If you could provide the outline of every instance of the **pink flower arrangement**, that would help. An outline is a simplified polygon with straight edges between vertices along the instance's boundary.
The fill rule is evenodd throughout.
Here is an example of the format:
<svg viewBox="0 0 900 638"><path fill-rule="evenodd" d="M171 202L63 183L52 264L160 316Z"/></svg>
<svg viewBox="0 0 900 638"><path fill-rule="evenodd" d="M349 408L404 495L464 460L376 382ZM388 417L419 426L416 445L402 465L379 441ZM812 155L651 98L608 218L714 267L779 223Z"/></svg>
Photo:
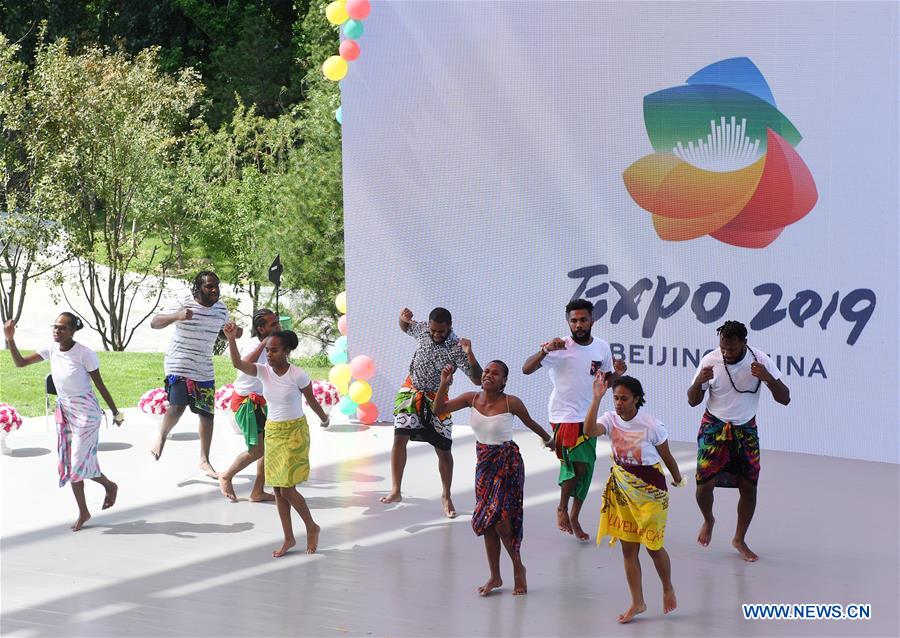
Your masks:
<svg viewBox="0 0 900 638"><path fill-rule="evenodd" d="M340 399L340 395L336 387L328 381L321 380L317 380L312 383L314 396L321 405L326 408L332 407L338 403Z"/></svg>
<svg viewBox="0 0 900 638"><path fill-rule="evenodd" d="M140 398L138 406L143 413L154 415L161 415L165 414L169 406L166 390L162 388L156 388L145 392Z"/></svg>
<svg viewBox="0 0 900 638"><path fill-rule="evenodd" d="M221 410L231 410L231 397L235 394L233 384L225 384L216 391L214 400L216 409Z"/></svg>
<svg viewBox="0 0 900 638"><path fill-rule="evenodd" d="M11 432L20 428L23 422L21 417L17 411L13 406L4 403L0 403L0 428L7 433Z"/></svg>

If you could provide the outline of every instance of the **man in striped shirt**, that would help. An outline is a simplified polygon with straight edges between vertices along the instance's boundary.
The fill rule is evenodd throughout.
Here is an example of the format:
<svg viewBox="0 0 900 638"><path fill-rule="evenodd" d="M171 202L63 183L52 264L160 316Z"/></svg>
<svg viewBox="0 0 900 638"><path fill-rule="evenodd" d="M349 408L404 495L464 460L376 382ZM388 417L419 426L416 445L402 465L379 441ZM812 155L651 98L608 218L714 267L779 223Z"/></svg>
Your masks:
<svg viewBox="0 0 900 638"><path fill-rule="evenodd" d="M190 295L169 306L151 320L151 329L161 329L175 323L175 331L165 356L165 385L170 405L164 416L157 440L151 449L151 453L157 461L161 456L167 435L175 426L188 406L199 417L200 455L200 469L211 478L217 478L217 474L209 462L209 456L213 430L214 398L215 389L213 359L214 344L229 316L227 309L220 299L220 280L213 271L202 271L194 280Z"/></svg>

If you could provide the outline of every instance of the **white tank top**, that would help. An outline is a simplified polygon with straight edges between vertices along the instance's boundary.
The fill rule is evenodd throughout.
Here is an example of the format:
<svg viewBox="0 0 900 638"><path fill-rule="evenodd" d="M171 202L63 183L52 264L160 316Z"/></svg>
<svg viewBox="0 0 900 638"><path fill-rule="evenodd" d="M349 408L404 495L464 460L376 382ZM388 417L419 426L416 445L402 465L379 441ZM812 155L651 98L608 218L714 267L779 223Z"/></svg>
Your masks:
<svg viewBox="0 0 900 638"><path fill-rule="evenodd" d="M513 427L516 418L511 412L488 416L482 415L473 405L471 409L470 424L478 442L489 445L500 445L513 439Z"/></svg>

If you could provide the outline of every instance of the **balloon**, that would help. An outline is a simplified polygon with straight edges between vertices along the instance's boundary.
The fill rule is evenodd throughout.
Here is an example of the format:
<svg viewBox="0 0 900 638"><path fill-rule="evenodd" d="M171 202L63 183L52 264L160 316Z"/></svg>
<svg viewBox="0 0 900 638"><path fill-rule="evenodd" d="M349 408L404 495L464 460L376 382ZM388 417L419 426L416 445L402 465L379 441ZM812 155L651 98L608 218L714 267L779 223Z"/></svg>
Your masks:
<svg viewBox="0 0 900 638"><path fill-rule="evenodd" d="M339 331L341 335L347 335L348 328L348 324L347 315L342 315L338 320L337 325Z"/></svg>
<svg viewBox="0 0 900 638"><path fill-rule="evenodd" d="M332 365L347 364L348 360L348 354L346 350L340 350L332 348L328 353L328 360Z"/></svg>
<svg viewBox="0 0 900 638"><path fill-rule="evenodd" d="M338 391L341 396L348 394L349 390L349 379L343 380L339 383L335 383L334 385Z"/></svg>
<svg viewBox="0 0 900 638"><path fill-rule="evenodd" d="M372 395L372 389L368 382L364 381L354 381L349 388L348 396L357 404L362 404L368 402Z"/></svg>
<svg viewBox="0 0 900 638"><path fill-rule="evenodd" d="M338 337L334 343L333 348L338 351L342 351L346 352L348 348L348 340L347 336L341 335L343 336Z"/></svg>
<svg viewBox="0 0 900 638"><path fill-rule="evenodd" d="M346 38L353 39L357 39L363 35L364 31L363 22L349 18L344 24L344 34Z"/></svg>
<svg viewBox="0 0 900 638"><path fill-rule="evenodd" d="M356 60L359 56L361 51L358 43L351 39L346 39L339 45L339 53L341 57L349 62Z"/></svg>
<svg viewBox="0 0 900 638"><path fill-rule="evenodd" d="M340 106L336 109L335 113L335 117L336 121L340 124L342 124L342 106Z"/></svg>
<svg viewBox="0 0 900 638"><path fill-rule="evenodd" d="M349 68L348 62L339 56L331 56L326 59L322 66L323 73L327 79L334 81L339 81L347 75Z"/></svg>
<svg viewBox="0 0 900 638"><path fill-rule="evenodd" d="M346 11L350 18L357 20L363 20L368 17L371 8L369 0L347 0L346 7Z"/></svg>
<svg viewBox="0 0 900 638"><path fill-rule="evenodd" d="M347 309L347 305L346 290L337 295L335 302L336 307L339 312L346 315Z"/></svg>
<svg viewBox="0 0 900 638"><path fill-rule="evenodd" d="M326 17L331 24L336 25L342 24L348 20L349 14L345 3L336 0L327 5L325 11Z"/></svg>
<svg viewBox="0 0 900 638"><path fill-rule="evenodd" d="M368 380L375 372L376 366L373 359L365 355L358 355L351 360L350 365L351 376L355 379Z"/></svg>
<svg viewBox="0 0 900 638"><path fill-rule="evenodd" d="M350 380L351 376L349 365L343 362L342 364L338 364L331 368L329 372L329 381L336 386L337 386L340 392L341 386L347 386Z"/></svg>
<svg viewBox="0 0 900 638"><path fill-rule="evenodd" d="M360 422L367 425L371 424L377 421L379 413L377 406L370 402L358 406L357 417Z"/></svg>
<svg viewBox="0 0 900 638"><path fill-rule="evenodd" d="M348 396L343 396L338 404L338 409L344 414L348 416L352 416L358 409L358 405Z"/></svg>

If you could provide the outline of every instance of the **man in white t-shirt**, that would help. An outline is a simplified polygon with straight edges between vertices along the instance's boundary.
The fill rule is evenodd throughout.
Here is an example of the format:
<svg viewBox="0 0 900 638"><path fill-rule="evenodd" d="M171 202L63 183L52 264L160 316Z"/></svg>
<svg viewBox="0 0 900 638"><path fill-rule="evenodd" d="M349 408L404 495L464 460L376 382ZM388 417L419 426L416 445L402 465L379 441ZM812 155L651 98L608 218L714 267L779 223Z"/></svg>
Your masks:
<svg viewBox="0 0 900 638"><path fill-rule="evenodd" d="M698 435L697 480L696 500L704 518L698 537L698 543L703 546L709 545L715 520L712 513L714 487L738 487L740 495L737 510L737 525L732 544L746 561L755 562L759 557L746 546L745 537L755 510L760 462L759 442L755 417L759 402L761 385L765 384L777 402L786 406L790 401L790 391L781 380L781 373L773 361L762 351L747 345L747 329L741 322L727 321L717 329L720 349L709 352L701 359L692 384L688 390L688 402L693 407L701 403L707 390L709 395Z"/></svg>
<svg viewBox="0 0 900 638"><path fill-rule="evenodd" d="M151 449L151 453L157 461L161 456L166 438L188 406L199 418L199 432L201 444L200 469L211 478L217 478L217 474L209 462L209 457L213 428L214 400L215 388L213 358L214 345L229 317L226 307L220 300L220 280L213 271L202 271L194 279L190 295L167 307L151 319L151 329L161 329L175 323L175 331L165 355L165 385L170 405L164 416L157 440Z"/></svg>
<svg viewBox="0 0 900 638"><path fill-rule="evenodd" d="M593 304L584 298L569 301L566 307L566 317L572 335L564 339L557 337L542 345L540 350L525 361L522 368L524 374L528 375L545 366L553 386L548 405L549 420L553 429L557 454L560 460L559 484L561 488L561 497L557 512L557 521L559 529L584 541L590 537L580 526L579 515L591 483L596 455L596 438L584 435L584 418L591 403L593 392L592 387L594 376L599 370L606 373L610 380L623 374L628 368L623 360L614 360L608 342L590 335L593 324ZM570 511L569 499L574 497Z"/></svg>

